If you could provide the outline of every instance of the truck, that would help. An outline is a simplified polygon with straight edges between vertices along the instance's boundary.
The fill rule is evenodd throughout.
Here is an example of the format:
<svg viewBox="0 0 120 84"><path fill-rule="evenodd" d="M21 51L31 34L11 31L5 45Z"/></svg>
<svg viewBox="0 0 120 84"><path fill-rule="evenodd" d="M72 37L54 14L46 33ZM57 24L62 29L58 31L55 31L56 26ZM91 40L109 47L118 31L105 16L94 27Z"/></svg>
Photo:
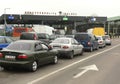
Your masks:
<svg viewBox="0 0 120 84"><path fill-rule="evenodd" d="M94 34L92 35L99 36L104 36L105 34L105 28L103 27L96 27L88 29L87 28L87 33Z"/></svg>
<svg viewBox="0 0 120 84"><path fill-rule="evenodd" d="M49 35L50 35L54 34L54 30L56 30L52 27L47 25L34 25L32 28L35 32L40 33L45 33Z"/></svg>

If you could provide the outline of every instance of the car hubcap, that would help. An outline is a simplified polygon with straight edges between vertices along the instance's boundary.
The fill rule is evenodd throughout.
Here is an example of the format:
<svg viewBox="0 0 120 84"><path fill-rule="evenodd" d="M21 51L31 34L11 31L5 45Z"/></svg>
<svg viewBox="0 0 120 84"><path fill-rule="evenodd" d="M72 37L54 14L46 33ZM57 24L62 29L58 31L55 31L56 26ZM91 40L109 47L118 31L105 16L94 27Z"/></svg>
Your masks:
<svg viewBox="0 0 120 84"><path fill-rule="evenodd" d="M57 63L58 59L56 55L54 58L54 63Z"/></svg>
<svg viewBox="0 0 120 84"><path fill-rule="evenodd" d="M34 72L37 68L37 64L36 61L34 61L32 67L32 68Z"/></svg>

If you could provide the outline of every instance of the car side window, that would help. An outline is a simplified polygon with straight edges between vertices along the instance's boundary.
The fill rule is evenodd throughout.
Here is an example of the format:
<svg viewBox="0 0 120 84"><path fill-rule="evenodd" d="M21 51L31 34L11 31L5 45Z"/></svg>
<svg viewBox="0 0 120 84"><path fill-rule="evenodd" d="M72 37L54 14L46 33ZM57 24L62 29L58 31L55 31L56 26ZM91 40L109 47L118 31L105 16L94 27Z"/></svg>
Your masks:
<svg viewBox="0 0 120 84"><path fill-rule="evenodd" d="M49 39L49 35L46 35L46 39Z"/></svg>
<svg viewBox="0 0 120 84"><path fill-rule="evenodd" d="M78 42L74 39L72 39L72 44L76 44L77 46Z"/></svg>
<svg viewBox="0 0 120 84"><path fill-rule="evenodd" d="M43 50L48 50L48 47L46 45L42 44L41 43Z"/></svg>
<svg viewBox="0 0 120 84"><path fill-rule="evenodd" d="M0 38L0 43L5 43L5 42L4 38Z"/></svg>
<svg viewBox="0 0 120 84"><path fill-rule="evenodd" d="M73 39L75 44L80 44L74 39Z"/></svg>
<svg viewBox="0 0 120 84"><path fill-rule="evenodd" d="M42 50L42 45L40 43L36 43L35 46L35 51L39 51Z"/></svg>
<svg viewBox="0 0 120 84"><path fill-rule="evenodd" d="M71 38L71 43L74 44L75 44L74 40L72 39Z"/></svg>
<svg viewBox="0 0 120 84"><path fill-rule="evenodd" d="M6 42L9 43L13 42L13 40L9 38L6 38Z"/></svg>

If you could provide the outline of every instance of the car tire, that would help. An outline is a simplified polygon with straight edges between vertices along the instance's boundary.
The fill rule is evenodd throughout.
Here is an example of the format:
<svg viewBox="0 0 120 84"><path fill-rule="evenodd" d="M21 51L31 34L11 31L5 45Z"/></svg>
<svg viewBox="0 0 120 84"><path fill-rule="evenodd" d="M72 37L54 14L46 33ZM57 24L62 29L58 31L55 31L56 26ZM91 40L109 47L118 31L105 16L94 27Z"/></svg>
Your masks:
<svg viewBox="0 0 120 84"><path fill-rule="evenodd" d="M72 50L69 54L69 58L72 59L73 59L74 55L74 52Z"/></svg>
<svg viewBox="0 0 120 84"><path fill-rule="evenodd" d="M51 63L56 64L58 63L58 56L54 56L53 62Z"/></svg>
<svg viewBox="0 0 120 84"><path fill-rule="evenodd" d="M97 46L96 50L99 50L99 46Z"/></svg>
<svg viewBox="0 0 120 84"><path fill-rule="evenodd" d="M80 53L80 55L83 55L84 49L82 49Z"/></svg>
<svg viewBox="0 0 120 84"><path fill-rule="evenodd" d="M37 62L36 61L32 61L34 62L30 63L29 67L29 71L34 72L37 70L38 66Z"/></svg>

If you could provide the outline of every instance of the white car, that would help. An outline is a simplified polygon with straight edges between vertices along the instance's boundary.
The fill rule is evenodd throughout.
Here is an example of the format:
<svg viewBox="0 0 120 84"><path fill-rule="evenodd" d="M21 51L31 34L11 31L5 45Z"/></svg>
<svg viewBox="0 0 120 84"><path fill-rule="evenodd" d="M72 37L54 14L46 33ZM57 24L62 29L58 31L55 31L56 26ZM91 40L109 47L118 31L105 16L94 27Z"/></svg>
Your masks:
<svg viewBox="0 0 120 84"><path fill-rule="evenodd" d="M112 41L111 43L111 39L109 35L104 35L103 37L105 40L106 45L111 45Z"/></svg>
<svg viewBox="0 0 120 84"><path fill-rule="evenodd" d="M96 36L96 37L98 40L99 47L102 48L106 46L105 39L104 40L103 36Z"/></svg>
<svg viewBox="0 0 120 84"><path fill-rule="evenodd" d="M75 55L79 54L82 55L84 50L82 49L84 49L83 45L77 42L74 38L62 37L60 38L56 38L53 42L49 44L51 48L52 46L53 49L57 49L58 51L58 56L66 56L70 58L71 60L74 56Z"/></svg>

